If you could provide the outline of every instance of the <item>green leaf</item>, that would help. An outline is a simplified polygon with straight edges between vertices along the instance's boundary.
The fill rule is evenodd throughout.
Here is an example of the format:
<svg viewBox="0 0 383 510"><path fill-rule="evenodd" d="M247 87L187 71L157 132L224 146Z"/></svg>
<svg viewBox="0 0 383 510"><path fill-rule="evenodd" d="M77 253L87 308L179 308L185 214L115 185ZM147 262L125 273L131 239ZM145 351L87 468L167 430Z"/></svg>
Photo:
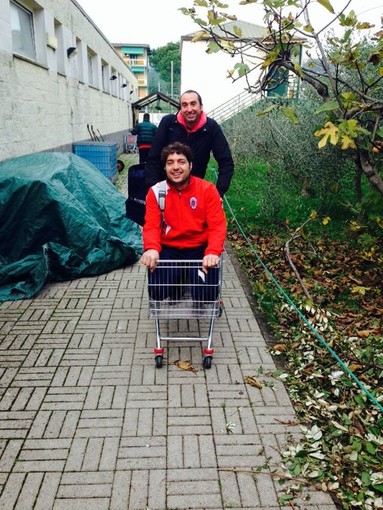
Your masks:
<svg viewBox="0 0 383 510"><path fill-rule="evenodd" d="M206 53L210 54L215 53L216 53L221 50L220 49L219 45L214 41L212 41L208 43Z"/></svg>
<svg viewBox="0 0 383 510"><path fill-rule="evenodd" d="M376 453L377 449L377 447L370 442L367 442L365 446L367 452L370 454L374 455Z"/></svg>
<svg viewBox="0 0 383 510"><path fill-rule="evenodd" d="M303 449L301 450L300 450L296 453L295 458L303 458L308 456L308 451Z"/></svg>
<svg viewBox="0 0 383 510"><path fill-rule="evenodd" d="M281 110L284 115L288 118L295 124L297 124L298 123L298 119L293 109L288 107L282 107Z"/></svg>
<svg viewBox="0 0 383 510"><path fill-rule="evenodd" d="M302 78L303 78L303 72L301 66L297 63L296 62L292 65L294 65L294 69L297 74Z"/></svg>
<svg viewBox="0 0 383 510"><path fill-rule="evenodd" d="M233 30L236 36L238 37L242 37L242 31L239 27L235 25L233 28Z"/></svg>
<svg viewBox="0 0 383 510"><path fill-rule="evenodd" d="M279 107L275 104L272 105L257 113L258 116L262 116L264 115Z"/></svg>
<svg viewBox="0 0 383 510"><path fill-rule="evenodd" d="M245 75L249 72L249 67L247 64L241 63L236 63L234 67L237 71L239 77L241 77Z"/></svg>
<svg viewBox="0 0 383 510"><path fill-rule="evenodd" d="M291 500L294 499L295 496L290 494L286 494L279 497L281 498L278 499L278 503L282 505Z"/></svg>
<svg viewBox="0 0 383 510"><path fill-rule="evenodd" d="M371 482L370 476L369 472L365 471L361 473L361 479L364 486L369 486Z"/></svg>
<svg viewBox="0 0 383 510"><path fill-rule="evenodd" d="M320 4L327 9L330 13L335 14L335 12L329 0L317 0L319 4Z"/></svg>
<svg viewBox="0 0 383 510"><path fill-rule="evenodd" d="M333 111L337 109L339 109L339 105L337 101L326 101L316 112L315 110L315 114L323 113L324 112Z"/></svg>
<svg viewBox="0 0 383 510"><path fill-rule="evenodd" d="M294 476L298 476L301 472L301 466L300 464L296 464L293 469L292 472L292 473Z"/></svg>

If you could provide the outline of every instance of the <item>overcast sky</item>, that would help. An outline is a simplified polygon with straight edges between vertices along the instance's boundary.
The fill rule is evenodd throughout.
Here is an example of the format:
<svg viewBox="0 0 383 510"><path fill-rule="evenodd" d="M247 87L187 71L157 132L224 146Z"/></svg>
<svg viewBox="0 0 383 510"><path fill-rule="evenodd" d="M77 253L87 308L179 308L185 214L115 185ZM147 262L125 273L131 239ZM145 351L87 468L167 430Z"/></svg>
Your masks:
<svg viewBox="0 0 383 510"><path fill-rule="evenodd" d="M198 27L189 17L184 15L178 10L182 7L188 8L193 6L193 0L76 0L111 43L127 42L141 44L148 44L152 49L165 45L170 42L178 42L181 36L197 31ZM349 9L353 9L363 20L374 22L380 29L380 19L383 14L383 0L352 0ZM226 11L237 15L238 19L256 24L263 25L263 11L258 5L252 4L245 6L239 6L239 0L227 0L231 10ZM346 4L346 0L330 0L335 10L339 10ZM318 25L313 15L312 22L317 29ZM321 6L317 13L325 11Z"/></svg>

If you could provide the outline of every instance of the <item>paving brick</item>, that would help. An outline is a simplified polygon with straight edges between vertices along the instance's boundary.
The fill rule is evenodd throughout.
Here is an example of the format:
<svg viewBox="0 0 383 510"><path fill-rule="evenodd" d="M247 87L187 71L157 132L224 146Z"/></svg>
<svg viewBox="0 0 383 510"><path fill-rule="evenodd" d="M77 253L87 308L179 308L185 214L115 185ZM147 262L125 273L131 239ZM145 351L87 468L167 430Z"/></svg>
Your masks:
<svg viewBox="0 0 383 510"><path fill-rule="evenodd" d="M275 483L272 477L267 474L257 473L254 477L256 485L258 489L259 500L260 502L261 508L278 507L278 495L275 489Z"/></svg>
<svg viewBox="0 0 383 510"><path fill-rule="evenodd" d="M35 505L33 508L35 510L49 510L53 509L55 500L57 493L61 477L61 473L45 473L36 498Z"/></svg>
<svg viewBox="0 0 383 510"><path fill-rule="evenodd" d="M167 393L166 389L163 385L159 386L150 385L150 386L144 385L146 386L130 386L127 399L127 408L144 408L144 407L153 409L154 408L163 408L167 406Z"/></svg>
<svg viewBox="0 0 383 510"><path fill-rule="evenodd" d="M137 508L135 509L143 508L147 508L148 497L149 479L149 470L141 470L139 471L133 471L132 476L130 497L129 508Z"/></svg>
<svg viewBox="0 0 383 510"><path fill-rule="evenodd" d="M34 417L36 413L32 411L10 411L6 412L2 411L4 412L0 412L0 439L18 439L26 437L28 431L32 425Z"/></svg>
<svg viewBox="0 0 383 510"><path fill-rule="evenodd" d="M93 373L91 385L110 385L115 386L127 384L130 374L129 367L112 367L96 366L96 367Z"/></svg>
<svg viewBox="0 0 383 510"><path fill-rule="evenodd" d="M128 506L131 484L131 480L133 471L129 470L120 470L115 472L112 488L112 492L110 500L110 510L116 510L127 509L130 507Z"/></svg>
<svg viewBox="0 0 383 510"><path fill-rule="evenodd" d="M68 453L67 460L65 466L65 472L77 472L82 470L83 463L88 441L88 438L75 438L72 442L70 449Z"/></svg>
<svg viewBox="0 0 383 510"><path fill-rule="evenodd" d="M266 463L266 458L264 454L264 449L260 442L260 438L252 435L248 436L232 434L224 436L224 435L216 437L216 445L217 459L219 467L227 467L238 468L242 467L249 468L253 468L261 466Z"/></svg>
<svg viewBox="0 0 383 510"><path fill-rule="evenodd" d="M44 477L44 473L40 472L38 473L28 473L25 480L17 501L17 507L20 508L25 508L25 509L34 507L33 503L35 502L38 496L42 482Z"/></svg>
<svg viewBox="0 0 383 510"><path fill-rule="evenodd" d="M40 367L38 368L21 368L17 373L12 382L12 386L17 387L49 387L50 384L54 375L55 369L52 367Z"/></svg>
<svg viewBox="0 0 383 510"><path fill-rule="evenodd" d="M223 316L215 321L213 336L214 355L211 370L203 370L202 354L209 321L183 320L161 322L161 334L171 336L190 336L194 339L162 341L165 352L162 370L155 367L153 348L156 344L155 322L148 317L146 270L139 263L102 275L65 282L51 282L32 300L0 303L0 508L22 510L137 510L194 509L289 510L277 504L283 489L267 470L279 467L287 436L293 441L301 440L301 432L283 382L271 376L276 367L230 259L225 253L223 291ZM293 503L298 510L335 510L329 495L308 487ZM178 360L190 360L196 372L182 370L174 364ZM247 374L258 378L263 385L260 390L245 383Z"/></svg>
<svg viewBox="0 0 383 510"><path fill-rule="evenodd" d="M11 439L11 440L4 442L4 447L1 452L0 459L0 472L11 472L15 463L15 461L18 456L23 444L23 440Z"/></svg>
<svg viewBox="0 0 383 510"><path fill-rule="evenodd" d="M79 388L55 387L49 389L45 396L44 400L41 406L41 410L80 410L83 408L84 402L86 396L84 388Z"/></svg>
<svg viewBox="0 0 383 510"><path fill-rule="evenodd" d="M220 486L222 495L223 505L224 508L243 508L238 484L237 475L235 472L225 471L220 471L219 476ZM254 500L256 499L256 495L254 495Z"/></svg>
<svg viewBox="0 0 383 510"><path fill-rule="evenodd" d="M26 477L26 473L18 473L12 472L9 477L4 487L0 497L0 508L9 509L16 508L16 503L19 495L21 491Z"/></svg>
<svg viewBox="0 0 383 510"><path fill-rule="evenodd" d="M201 481L199 482L184 482L180 484L171 482L168 489L169 494L167 498L168 508L183 508L200 510L201 509L206 509L221 508L222 501L218 483Z"/></svg>
<svg viewBox="0 0 383 510"><path fill-rule="evenodd" d="M56 498L53 509L54 510L109 510L109 497L95 497L85 498L77 497L77 493L74 498Z"/></svg>
<svg viewBox="0 0 383 510"><path fill-rule="evenodd" d="M117 464L117 469L134 469L158 469L165 468L166 462L166 437L130 437L128 438L122 438L121 440Z"/></svg>
<svg viewBox="0 0 383 510"><path fill-rule="evenodd" d="M82 349L90 349L99 350L103 344L104 335L97 333L92 333L86 332L81 334L76 332L72 335L68 344L68 348L75 349L77 348Z"/></svg>
<svg viewBox="0 0 383 510"><path fill-rule="evenodd" d="M81 414L76 432L76 437L119 437L121 428L123 423L123 414L121 410L105 410L84 410Z"/></svg>
<svg viewBox="0 0 383 510"><path fill-rule="evenodd" d="M229 385L231 384L223 384L215 385L209 384L208 392L210 405L213 407L217 406L220 407L235 407L235 408L248 406L249 401L247 393L243 384Z"/></svg>

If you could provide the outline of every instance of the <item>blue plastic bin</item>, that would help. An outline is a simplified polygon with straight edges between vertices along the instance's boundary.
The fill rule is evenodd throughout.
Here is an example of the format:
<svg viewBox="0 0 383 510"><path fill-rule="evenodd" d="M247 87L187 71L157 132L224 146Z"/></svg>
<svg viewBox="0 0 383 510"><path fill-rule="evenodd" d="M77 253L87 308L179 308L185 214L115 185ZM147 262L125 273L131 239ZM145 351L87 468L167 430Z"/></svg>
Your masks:
<svg viewBox="0 0 383 510"><path fill-rule="evenodd" d="M89 161L97 167L103 174L107 178L114 182L117 176L117 144L105 142L84 142L73 144L73 152L77 155Z"/></svg>

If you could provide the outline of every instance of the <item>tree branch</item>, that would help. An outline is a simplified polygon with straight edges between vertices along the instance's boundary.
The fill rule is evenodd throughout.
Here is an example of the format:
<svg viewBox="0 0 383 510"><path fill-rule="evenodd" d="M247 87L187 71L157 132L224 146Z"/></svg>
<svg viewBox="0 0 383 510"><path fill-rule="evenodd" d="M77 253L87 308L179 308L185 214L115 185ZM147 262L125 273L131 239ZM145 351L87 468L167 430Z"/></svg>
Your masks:
<svg viewBox="0 0 383 510"><path fill-rule="evenodd" d="M290 249L289 247L290 243L300 236L300 232L307 223L313 219L310 218L304 222L301 226L297 228L289 240L285 243L284 252L286 256L287 260L295 275L307 299L309 299L313 303L312 297L306 287L296 267L291 258L290 253Z"/></svg>

